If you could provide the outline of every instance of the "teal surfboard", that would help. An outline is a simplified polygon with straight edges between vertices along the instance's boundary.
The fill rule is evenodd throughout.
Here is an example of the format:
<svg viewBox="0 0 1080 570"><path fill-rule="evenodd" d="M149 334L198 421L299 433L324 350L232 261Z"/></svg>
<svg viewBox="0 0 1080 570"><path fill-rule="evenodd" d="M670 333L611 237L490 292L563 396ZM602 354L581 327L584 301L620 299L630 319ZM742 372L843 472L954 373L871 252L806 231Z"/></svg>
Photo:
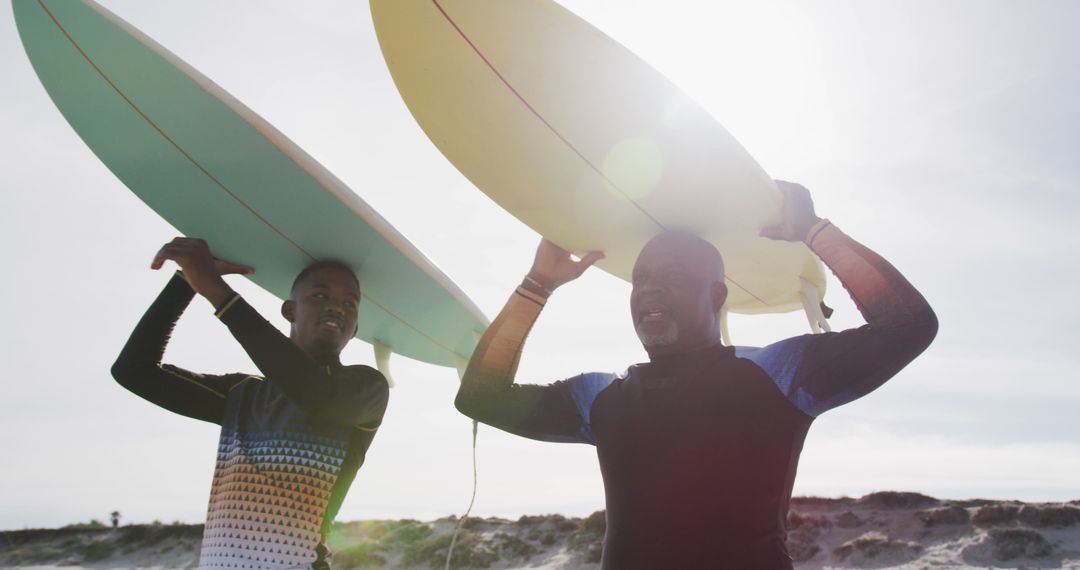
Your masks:
<svg viewBox="0 0 1080 570"><path fill-rule="evenodd" d="M383 370L390 351L435 365L460 366L471 354L488 320L450 279L349 188L276 129L199 72L123 20L90 0L13 0L14 14L23 45L44 87L65 118L94 153L134 193L184 235L204 237L218 257L255 266L254 282L280 298L287 298L293 278L311 261L328 257L341 260L356 268L362 289L358 338L373 344Z"/></svg>

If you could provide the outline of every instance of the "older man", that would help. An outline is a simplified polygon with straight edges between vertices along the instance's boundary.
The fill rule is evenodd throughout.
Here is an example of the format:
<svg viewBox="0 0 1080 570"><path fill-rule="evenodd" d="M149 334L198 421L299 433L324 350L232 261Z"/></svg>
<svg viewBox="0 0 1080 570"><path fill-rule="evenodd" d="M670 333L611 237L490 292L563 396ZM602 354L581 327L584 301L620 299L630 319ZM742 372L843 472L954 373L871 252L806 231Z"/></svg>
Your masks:
<svg viewBox="0 0 1080 570"><path fill-rule="evenodd" d="M787 509L803 442L812 420L825 411L865 395L889 379L925 349L936 335L937 319L925 300L888 262L815 215L809 193L801 186L780 182L785 197L783 225L762 231L767 238L804 242L830 267L851 295L868 324L848 331L790 338L762 348L735 348L721 345L718 316L727 296L722 258L714 246L686 232L668 231L652 239L639 255L633 271L630 307L634 326L650 360L630 367L625 376L602 373L583 374L548 386L515 384L515 372L526 336L553 290L579 276L603 254L592 253L577 261L551 243L541 242L532 268L483 337L468 366L456 402L458 409L472 418L521 436L547 441L595 444L606 493L607 527L602 563L603 569L718 568L767 570L793 567L785 547Z"/></svg>

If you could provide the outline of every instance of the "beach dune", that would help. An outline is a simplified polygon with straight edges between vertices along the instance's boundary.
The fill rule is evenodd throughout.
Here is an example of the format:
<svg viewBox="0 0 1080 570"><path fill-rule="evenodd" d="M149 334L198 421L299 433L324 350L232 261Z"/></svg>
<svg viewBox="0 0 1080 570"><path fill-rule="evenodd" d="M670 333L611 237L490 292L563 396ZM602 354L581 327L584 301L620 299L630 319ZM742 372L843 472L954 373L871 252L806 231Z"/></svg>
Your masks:
<svg viewBox="0 0 1080 570"><path fill-rule="evenodd" d="M887 568L907 570L963 568L1056 568L1080 570L1080 500L1066 503L1030 503L990 500L942 500L911 492L878 492L859 498L794 498L789 519L788 549L800 570ZM79 567L102 569L135 568L171 569L196 568L202 525L154 524L112 528L96 525L5 531L0 546L0 567L50 569ZM521 516L517 521L497 518L473 518L466 521L457 539L451 567L460 568L577 570L598 568L605 524L602 511L583 519L557 515ZM334 569L368 568L441 569L458 519L450 517L428 522L412 520L374 520L336 523L328 540L335 553Z"/></svg>

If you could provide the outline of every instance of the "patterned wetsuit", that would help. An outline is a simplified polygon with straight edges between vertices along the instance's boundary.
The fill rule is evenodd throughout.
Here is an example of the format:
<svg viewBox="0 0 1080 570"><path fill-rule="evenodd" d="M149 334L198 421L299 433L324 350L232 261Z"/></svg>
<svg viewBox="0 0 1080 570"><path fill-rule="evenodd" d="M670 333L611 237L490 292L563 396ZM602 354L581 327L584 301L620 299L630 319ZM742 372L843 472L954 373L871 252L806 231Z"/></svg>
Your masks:
<svg viewBox="0 0 1080 570"><path fill-rule="evenodd" d="M761 348L710 347L693 353L669 356L631 367L625 375L586 374L545 386L489 382L461 388L457 402L461 411L483 422L523 436L548 441L595 444L605 486L608 519L602 566L607 569L716 568L768 570L792 568L785 546L788 504L804 439L813 418L831 408L853 400L877 388L926 348L936 332L936 318L923 298L895 269L881 258L825 222L810 245L849 289L868 325L847 331L795 337ZM479 346L476 352L493 380L516 364L525 336L539 309L529 309L529 302L512 301L492 326L506 331L492 336L491 346Z"/></svg>
<svg viewBox="0 0 1080 570"><path fill-rule="evenodd" d="M388 396L388 386L383 376L371 367L316 363L241 299L218 314L266 378L243 374L203 375L160 363L173 326L195 294L179 275L171 280L140 321L113 368L114 378L132 392L173 412L222 425L217 461L200 556L200 568L325 568L329 555L323 541L382 419Z"/></svg>

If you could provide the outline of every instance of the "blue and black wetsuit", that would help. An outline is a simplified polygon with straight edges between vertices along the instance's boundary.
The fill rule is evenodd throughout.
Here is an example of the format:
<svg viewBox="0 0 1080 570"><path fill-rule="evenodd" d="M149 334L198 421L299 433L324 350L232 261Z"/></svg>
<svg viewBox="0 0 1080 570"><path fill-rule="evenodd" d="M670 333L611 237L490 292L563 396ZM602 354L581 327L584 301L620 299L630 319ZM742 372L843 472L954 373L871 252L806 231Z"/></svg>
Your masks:
<svg viewBox="0 0 1080 570"><path fill-rule="evenodd" d="M848 331L795 337L761 348L713 346L696 352L660 358L630 367L624 376L591 372L546 386L515 384L512 378L527 333L540 310L527 291L513 297L479 347L469 370L481 379L462 385L457 407L475 419L515 434L546 441L595 444L605 487L607 527L602 563L604 569L715 568L769 570L793 567L785 547L787 511L803 441L814 418L826 410L861 397L884 383L926 348L936 333L936 318L920 294L887 262L825 222L810 244L851 293L868 324Z"/></svg>
<svg viewBox="0 0 1080 570"><path fill-rule="evenodd" d="M218 424L222 427L199 564L199 568L328 568L329 553L324 540L382 419L388 399L388 385L382 374L370 367L315 362L240 298L217 313L264 376L244 374L207 375L161 363L173 327L195 294L183 278L175 275L144 315L112 368L114 377L121 385L145 399L178 414Z"/></svg>

